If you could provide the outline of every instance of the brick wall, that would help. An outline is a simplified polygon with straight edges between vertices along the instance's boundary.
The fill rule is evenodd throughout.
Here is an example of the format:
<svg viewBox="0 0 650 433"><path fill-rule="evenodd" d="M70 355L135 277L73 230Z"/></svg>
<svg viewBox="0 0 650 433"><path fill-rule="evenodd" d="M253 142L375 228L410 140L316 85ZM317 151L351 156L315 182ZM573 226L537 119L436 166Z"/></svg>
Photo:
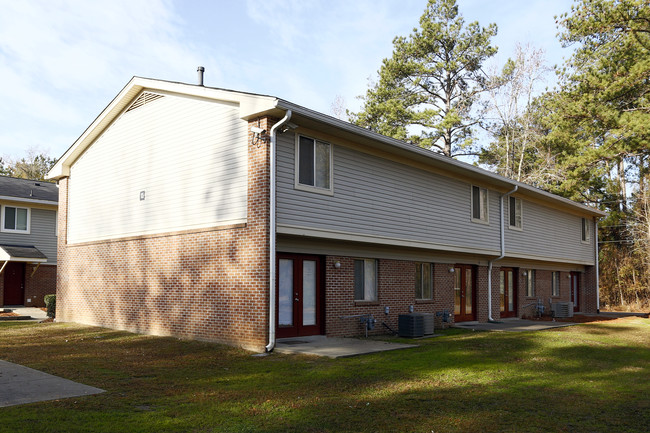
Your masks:
<svg viewBox="0 0 650 433"><path fill-rule="evenodd" d="M167 335L226 343L258 351L264 350L268 336L268 273L269 145L268 141L259 141L256 146L250 145L251 133L249 134L248 151L248 215L246 224L234 226L68 245L66 233L68 196L66 179L60 180L57 310L57 320L77 322L150 334ZM249 123L269 131L275 120L267 117L253 120Z"/></svg>
<svg viewBox="0 0 650 433"><path fill-rule="evenodd" d="M349 257L335 256L327 256L326 261L326 335L331 336L358 336L365 335L365 329L358 319L345 316L365 315L370 314L377 320L376 328L368 334L385 334L391 332L381 324L384 322L397 332L399 314L407 314L411 305L415 312L432 313L446 311L451 314L450 320L453 320L453 274L448 272L449 265L434 264L433 300L415 300L415 262L409 261L382 259L377 260L378 279L377 302L354 301L354 259ZM442 322L442 317L435 317L436 329L450 324ZM384 314L386 305L390 308L389 315ZM340 262L340 269L334 266L335 262Z"/></svg>
<svg viewBox="0 0 650 433"><path fill-rule="evenodd" d="M25 275L25 306L40 307L45 307L44 298L45 295L56 293L56 281L57 267L50 265L40 265L37 270L35 264L26 264Z"/></svg>
<svg viewBox="0 0 650 433"><path fill-rule="evenodd" d="M584 273L581 275L580 284L581 282L580 303L581 311L585 313L595 313L598 311L597 298L596 266L587 266Z"/></svg>

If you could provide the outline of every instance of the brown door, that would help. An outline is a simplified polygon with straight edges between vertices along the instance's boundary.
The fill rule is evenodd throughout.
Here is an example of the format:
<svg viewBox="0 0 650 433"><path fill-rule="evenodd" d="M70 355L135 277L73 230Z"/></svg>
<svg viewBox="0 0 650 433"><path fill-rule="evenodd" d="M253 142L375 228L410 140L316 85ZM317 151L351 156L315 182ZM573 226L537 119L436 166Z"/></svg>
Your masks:
<svg viewBox="0 0 650 433"><path fill-rule="evenodd" d="M323 307L322 258L318 256L278 254L277 265L277 277L276 281L277 291L277 319L276 323L277 337L282 338L323 334Z"/></svg>
<svg viewBox="0 0 650 433"><path fill-rule="evenodd" d="M24 305L24 283L25 267L24 263L16 262L10 262L5 266L4 273L4 305Z"/></svg>
<svg viewBox="0 0 650 433"><path fill-rule="evenodd" d="M580 311L579 304L579 300L580 274L577 272L570 272L571 290L571 302L573 302L573 311L576 312Z"/></svg>
<svg viewBox="0 0 650 433"><path fill-rule="evenodd" d="M516 316L517 310L517 302L516 289L517 285L515 280L516 274L512 268L502 268L500 272L500 298L501 302L500 313L500 317L512 317Z"/></svg>
<svg viewBox="0 0 650 433"><path fill-rule="evenodd" d="M455 322L471 321L476 320L474 307L475 303L475 283L474 270L473 266L467 265L455 265L454 270L454 280L455 278L454 291L455 304L454 319Z"/></svg>

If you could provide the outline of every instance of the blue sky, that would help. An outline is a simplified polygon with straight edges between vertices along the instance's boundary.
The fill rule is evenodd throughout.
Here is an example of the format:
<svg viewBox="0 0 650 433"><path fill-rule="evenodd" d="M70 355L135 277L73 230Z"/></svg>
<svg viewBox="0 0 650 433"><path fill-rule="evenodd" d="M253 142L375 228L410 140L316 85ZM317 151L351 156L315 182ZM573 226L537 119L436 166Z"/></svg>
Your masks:
<svg viewBox="0 0 650 433"><path fill-rule="evenodd" d="M408 35L417 24L426 4L425 0L126 0L93 1L89 0L0 0L0 156L14 158L23 157L29 148L58 157L67 149L134 75L176 81L195 83L197 65L206 67L205 85L272 95L329 114L335 98L340 97L348 109L357 110L369 80L374 78L383 58L391 56L393 38L397 35ZM566 54L557 40L554 16L570 10L571 0L502 0L497 2L482 0L458 0L460 11L468 22L478 20L481 25L497 24L500 32L494 42L500 48L494 62L501 65L512 53L517 42L545 49L549 65L561 63ZM555 79L549 75L549 86Z"/></svg>

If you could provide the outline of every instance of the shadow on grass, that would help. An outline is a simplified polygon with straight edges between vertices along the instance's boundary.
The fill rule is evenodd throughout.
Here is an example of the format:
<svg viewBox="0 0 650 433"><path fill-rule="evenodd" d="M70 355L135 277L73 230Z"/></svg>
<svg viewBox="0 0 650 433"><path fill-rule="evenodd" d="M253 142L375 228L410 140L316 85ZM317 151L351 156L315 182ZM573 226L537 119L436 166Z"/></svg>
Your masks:
<svg viewBox="0 0 650 433"><path fill-rule="evenodd" d="M26 331L0 336L0 351L12 346L13 358L49 366L50 370L75 375L80 381L108 389L108 393L74 401L68 400L5 409L6 428L22 431L29 425L31 431L220 431L315 432L390 431L455 432L478 431L645 431L648 421L647 378L650 374L648 341L641 338L648 328L620 324L609 332L595 332L583 326L538 333L501 333L455 332L430 340L420 340L419 348L337 360L303 356L273 354L266 357L251 357L249 352L223 346L166 338L149 337L94 328L53 325L40 329L41 336L36 338ZM34 356L44 346L50 357L36 362ZM59 427L44 420L65 420Z"/></svg>

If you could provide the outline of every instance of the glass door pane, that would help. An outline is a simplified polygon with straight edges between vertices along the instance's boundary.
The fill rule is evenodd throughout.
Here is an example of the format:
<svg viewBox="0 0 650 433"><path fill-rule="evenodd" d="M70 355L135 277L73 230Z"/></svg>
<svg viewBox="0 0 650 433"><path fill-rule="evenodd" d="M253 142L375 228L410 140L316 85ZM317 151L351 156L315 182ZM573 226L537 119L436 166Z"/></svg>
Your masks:
<svg viewBox="0 0 650 433"><path fill-rule="evenodd" d="M455 303L454 314L459 315L461 312L461 297L462 275L461 268L455 268L455 280L454 291Z"/></svg>
<svg viewBox="0 0 650 433"><path fill-rule="evenodd" d="M507 272L508 278L507 277L508 285L508 309L510 312L514 312L514 286L513 271L509 271Z"/></svg>
<svg viewBox="0 0 650 433"><path fill-rule="evenodd" d="M303 260L303 294L302 298L303 310L303 321L302 325L305 326L316 325L316 262L309 260Z"/></svg>
<svg viewBox="0 0 650 433"><path fill-rule="evenodd" d="M278 322L279 326L293 326L293 293L294 289L293 284L293 259L279 259L279 276L278 285L279 289L278 300L279 304L278 315Z"/></svg>
<svg viewBox="0 0 650 433"><path fill-rule="evenodd" d="M501 304L500 311L503 312L505 311L505 295L506 297L505 290L505 284L506 286L505 277L505 273L504 271L500 271L500 294Z"/></svg>
<svg viewBox="0 0 650 433"><path fill-rule="evenodd" d="M473 285L472 272L471 268L466 268L465 283L466 288L465 297L465 314L470 315L472 314L473 308L472 304L473 298Z"/></svg>

